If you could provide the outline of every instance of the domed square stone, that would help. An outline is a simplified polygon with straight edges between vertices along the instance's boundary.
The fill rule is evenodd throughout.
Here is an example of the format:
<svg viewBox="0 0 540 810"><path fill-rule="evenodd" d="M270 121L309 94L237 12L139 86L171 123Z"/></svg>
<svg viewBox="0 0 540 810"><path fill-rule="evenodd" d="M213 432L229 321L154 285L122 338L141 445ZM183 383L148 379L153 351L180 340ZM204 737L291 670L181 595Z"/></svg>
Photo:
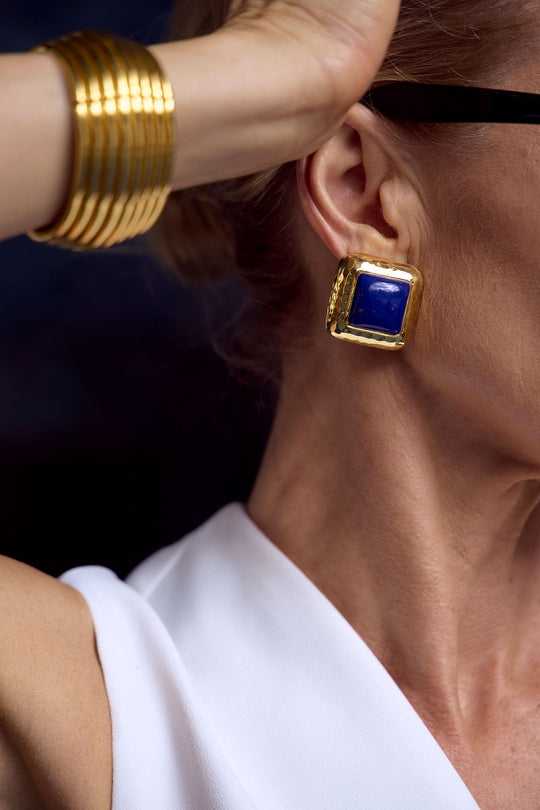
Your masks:
<svg viewBox="0 0 540 810"><path fill-rule="evenodd" d="M396 279L390 279L369 273L361 273L358 278L348 318L348 325L355 328L371 330L390 335L396 335L400 333L411 287L407 281Z"/></svg>
<svg viewBox="0 0 540 810"><path fill-rule="evenodd" d="M341 258L330 294L326 316L326 329L336 338L365 346L394 350L402 349L410 339L417 315L423 286L422 275L416 267L408 264L393 264L362 254L351 254Z"/></svg>

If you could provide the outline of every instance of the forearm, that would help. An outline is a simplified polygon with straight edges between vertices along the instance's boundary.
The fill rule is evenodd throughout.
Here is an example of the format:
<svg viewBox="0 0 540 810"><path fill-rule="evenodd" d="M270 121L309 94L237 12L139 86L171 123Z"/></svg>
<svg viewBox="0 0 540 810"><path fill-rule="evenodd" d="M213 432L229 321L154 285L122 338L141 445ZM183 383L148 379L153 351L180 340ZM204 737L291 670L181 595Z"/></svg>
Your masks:
<svg viewBox="0 0 540 810"><path fill-rule="evenodd" d="M173 190L252 173L299 158L317 149L338 128L352 103L368 88L392 29L396 0L388 0L377 7L386 8L386 17L374 21L360 9L356 37L351 37L351 26L344 29L338 13L335 31L330 23L334 12L327 9L320 19L305 9L300 15L295 3L281 3L276 12L232 22L210 35L196 39L158 45L150 48L172 85L176 105L177 145L171 178ZM47 54L0 55L0 240L53 223L68 195L73 153L73 111L66 80L54 56ZM333 5L334 0L319 1L319 6ZM341 5L355 9L349 0L342 0Z"/></svg>
<svg viewBox="0 0 540 810"><path fill-rule="evenodd" d="M181 188L249 173L279 162L287 150L287 138L292 142L292 123L288 121L281 88L286 77L281 77L271 48L257 43L257 37L247 37L250 48L242 47L242 35L221 32L196 40L158 45L150 48L171 81L176 102L177 147L172 177L172 188ZM0 240L49 224L56 218L67 195L72 161L72 109L65 78L55 58L48 54L14 54L0 56L0 116L3 124L0 131ZM260 71L266 71L266 91L261 93ZM273 70L276 80L268 81Z"/></svg>
<svg viewBox="0 0 540 810"><path fill-rule="evenodd" d="M27 230L44 226L56 216L67 193L70 172L72 143L70 103L64 79L54 57L44 54L16 54L0 56L0 178L0 240L17 235Z"/></svg>

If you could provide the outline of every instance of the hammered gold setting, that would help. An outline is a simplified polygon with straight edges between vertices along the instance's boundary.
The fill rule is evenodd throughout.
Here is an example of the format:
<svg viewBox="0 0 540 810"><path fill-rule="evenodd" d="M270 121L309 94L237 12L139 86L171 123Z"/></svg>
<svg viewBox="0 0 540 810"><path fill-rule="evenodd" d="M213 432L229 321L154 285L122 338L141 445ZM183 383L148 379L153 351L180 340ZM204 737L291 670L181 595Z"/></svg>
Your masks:
<svg viewBox="0 0 540 810"><path fill-rule="evenodd" d="M71 182L67 200L56 221L47 227L28 233L33 240L79 249L107 247L146 232L156 222L170 192L169 184L176 139L172 88L149 50L135 42L97 31L74 32L40 46L36 51L51 53L58 59L72 97L75 135Z"/></svg>
<svg viewBox="0 0 540 810"><path fill-rule="evenodd" d="M405 264L391 264L363 254L354 254L345 257L341 260L331 292L326 317L326 328L334 337L362 345L390 350L398 350L403 348L411 337L418 311L422 288L422 276L415 267ZM398 324L396 328L379 328L371 322L369 326L358 325L359 313L363 313L364 309L358 309L353 313L353 304L358 301L359 286L364 283L374 286L387 287L386 298L388 300L388 290L394 290L401 299L402 315L399 310L397 316L391 312L391 317L397 317ZM384 305L387 309L396 308L395 302L385 300ZM376 320L376 316L371 316L371 320Z"/></svg>

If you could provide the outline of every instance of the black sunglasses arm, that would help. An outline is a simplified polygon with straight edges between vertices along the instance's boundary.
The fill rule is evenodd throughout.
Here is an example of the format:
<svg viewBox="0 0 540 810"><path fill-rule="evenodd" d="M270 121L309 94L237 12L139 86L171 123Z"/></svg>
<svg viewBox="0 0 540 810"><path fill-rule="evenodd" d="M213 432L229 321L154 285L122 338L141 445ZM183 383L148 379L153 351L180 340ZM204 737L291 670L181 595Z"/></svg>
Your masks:
<svg viewBox="0 0 540 810"><path fill-rule="evenodd" d="M432 122L523 123L536 124L540 123L540 95L510 91L486 89L472 86L438 85L402 82L395 82L371 89L361 101L387 117L417 122Z"/></svg>

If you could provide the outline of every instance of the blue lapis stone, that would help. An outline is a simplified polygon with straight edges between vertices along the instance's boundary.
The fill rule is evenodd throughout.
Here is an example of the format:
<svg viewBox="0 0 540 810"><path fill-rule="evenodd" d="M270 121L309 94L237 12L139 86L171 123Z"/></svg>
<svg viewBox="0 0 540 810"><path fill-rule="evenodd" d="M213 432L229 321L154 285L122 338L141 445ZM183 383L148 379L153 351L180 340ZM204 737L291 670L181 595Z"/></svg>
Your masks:
<svg viewBox="0 0 540 810"><path fill-rule="evenodd" d="M400 333L411 285L407 282L402 280L393 280L363 272L358 278L348 320L348 324L353 327L372 330L391 335L396 335Z"/></svg>

